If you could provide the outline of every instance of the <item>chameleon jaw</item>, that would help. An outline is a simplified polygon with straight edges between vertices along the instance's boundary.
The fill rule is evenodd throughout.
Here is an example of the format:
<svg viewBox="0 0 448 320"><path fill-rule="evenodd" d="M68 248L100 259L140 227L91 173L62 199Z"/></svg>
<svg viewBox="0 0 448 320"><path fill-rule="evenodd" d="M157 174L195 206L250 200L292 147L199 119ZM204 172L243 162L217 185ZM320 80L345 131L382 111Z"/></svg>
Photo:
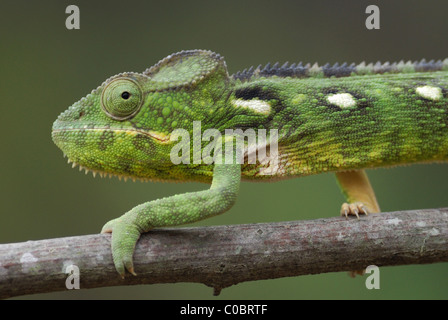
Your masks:
<svg viewBox="0 0 448 320"><path fill-rule="evenodd" d="M90 172L93 175L94 179L97 175L103 178L110 177L108 178L117 177L120 181L123 180L126 182L130 179L134 182L138 181L143 182L165 182L169 181L164 179L150 178L145 178L126 175L114 173L109 172L95 169L90 169L75 162L68 158L67 158L67 162L68 164L72 163L72 168L74 168L78 167L80 172L84 171L86 175ZM178 181L174 180L171 182L181 182L183 181ZM64 153L64 158L67 157Z"/></svg>
<svg viewBox="0 0 448 320"><path fill-rule="evenodd" d="M83 147L79 147L74 143L74 139L66 139L65 141L58 137L66 134L71 135L72 133L76 134L80 132L89 132L94 134L98 137L103 133L108 131L125 139L130 143L128 139L132 139L137 136L146 137L158 145L165 144L170 142L170 136L164 133L134 129L101 127L90 127L84 126L77 128L72 127L64 128L57 128L52 130L53 140L60 149L62 149L64 158L67 157L67 162L72 164L72 168L79 167L79 171L85 171L85 175L91 172L94 177L98 175L103 178L109 176L109 178L113 177L117 177L121 180L127 181L129 179L135 181L139 180L143 182L152 181L169 181L164 179L154 178L150 176L147 177L130 174L126 172L116 172L107 168L104 169L100 167L96 166L93 169L91 165L85 163L72 154L72 150L78 150L80 153ZM90 155L90 151L86 150L83 155ZM101 139L96 138L97 143Z"/></svg>
<svg viewBox="0 0 448 320"><path fill-rule="evenodd" d="M149 179L146 179L134 177L123 175L117 174L99 170L90 169L79 164L75 162L68 158L67 161L68 164L72 163L72 168L79 167L79 171L80 171L84 170L86 175L90 172L92 173L93 177L97 177L97 174L102 178L109 176L109 178L115 177L119 177L120 182L123 178L125 182L129 179L131 179L135 182L137 179L143 182L149 181ZM63 158L67 157L65 153Z"/></svg>

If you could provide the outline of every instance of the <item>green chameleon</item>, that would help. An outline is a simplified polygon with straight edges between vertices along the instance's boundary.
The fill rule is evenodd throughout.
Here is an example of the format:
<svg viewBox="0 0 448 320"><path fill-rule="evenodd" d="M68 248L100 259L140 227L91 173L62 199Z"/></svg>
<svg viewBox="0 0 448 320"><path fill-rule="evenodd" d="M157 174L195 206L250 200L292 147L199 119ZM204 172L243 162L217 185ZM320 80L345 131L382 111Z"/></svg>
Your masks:
<svg viewBox="0 0 448 320"><path fill-rule="evenodd" d="M126 270L135 275L132 256L140 234L155 228L190 223L222 213L230 209L236 200L241 179L248 181L272 181L333 171L348 201L342 205L341 214L346 216L381 212L364 169L415 163L443 161L448 159L448 60L392 63L326 65L278 64L254 67L229 76L224 59L216 53L202 50L189 50L170 55L142 73L125 72L112 77L61 114L53 124L52 139L74 165L96 174L155 181L195 181L212 183L208 190L171 196L138 205L120 217L108 222L102 229L103 234L112 232L112 255L117 272L123 277ZM255 142L245 138L238 157L218 143L234 143L238 132L268 132L265 138L259 133ZM200 161L203 154L229 156L231 161ZM276 150L268 161L261 151L276 144ZM213 134L207 139L202 136L209 128ZM194 130L200 124L199 143ZM252 154L260 157L254 161L247 161ZM172 161L177 157L180 153L182 161Z"/></svg>

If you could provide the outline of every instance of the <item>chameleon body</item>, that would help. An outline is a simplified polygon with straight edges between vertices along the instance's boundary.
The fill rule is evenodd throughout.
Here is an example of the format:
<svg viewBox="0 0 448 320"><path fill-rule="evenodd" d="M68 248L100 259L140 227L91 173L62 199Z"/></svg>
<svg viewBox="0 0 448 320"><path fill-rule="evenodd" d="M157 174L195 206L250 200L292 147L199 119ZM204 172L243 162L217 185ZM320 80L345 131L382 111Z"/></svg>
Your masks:
<svg viewBox="0 0 448 320"><path fill-rule="evenodd" d="M202 50L189 50L170 55L142 73L127 72L112 77L61 114L53 124L52 139L74 165L100 175L112 175L127 179L175 181L195 181L211 183L210 189L154 200L137 206L122 216L107 223L101 232L112 232L112 252L117 271L124 277L125 269L134 274L132 255L140 234L153 228L190 223L227 211L235 202L241 180L256 181L271 181L333 171L347 199L341 210L343 216L372 213L380 210L364 169L426 162L445 161L448 157L448 58L443 61L347 65L316 65L288 64L251 68L229 76L224 59L216 53ZM223 141L233 141L235 136L227 133L226 129L252 130L269 132L264 147L272 147L272 128L277 132L277 162L259 159L254 163L238 162L235 155L225 151L232 161L228 163L208 163L193 161L196 154L201 154L208 145L207 138L194 146L193 139L187 141L194 151L186 156L190 161L174 164L170 155L172 150L180 141L173 136L177 128L194 137L194 122L200 123L201 133L211 128L222 134ZM251 152L258 154L261 145L245 141L247 149L243 153L246 160Z"/></svg>

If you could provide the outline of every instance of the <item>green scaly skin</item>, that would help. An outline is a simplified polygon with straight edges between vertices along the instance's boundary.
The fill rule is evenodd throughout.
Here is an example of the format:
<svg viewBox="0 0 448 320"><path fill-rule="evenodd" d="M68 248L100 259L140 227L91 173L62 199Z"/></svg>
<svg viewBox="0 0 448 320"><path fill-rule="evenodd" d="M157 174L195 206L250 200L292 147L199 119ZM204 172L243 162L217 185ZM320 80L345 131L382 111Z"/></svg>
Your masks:
<svg viewBox="0 0 448 320"><path fill-rule="evenodd" d="M101 232L112 232L112 250L115 266L120 275L124 276L126 270L134 274L132 259L135 245L141 233L160 227L190 223L224 212L232 206L237 197L240 180L269 181L327 172L339 172L422 162L446 161L448 153L448 61L348 66L277 66L251 69L229 76L223 58L209 51L191 50L169 56L142 73L123 73L112 77L61 114L53 125L52 137L56 144L73 163L88 171L133 179L175 181L195 181L211 183L210 189L204 191L177 195L141 204L120 217L107 223ZM228 139L224 129L278 129L279 164L274 167L260 161L255 164L220 164L172 164L169 151L179 142L169 139L175 129L186 129L193 137L193 121L200 121L202 132L208 129L217 129ZM268 166L271 174L263 174Z"/></svg>

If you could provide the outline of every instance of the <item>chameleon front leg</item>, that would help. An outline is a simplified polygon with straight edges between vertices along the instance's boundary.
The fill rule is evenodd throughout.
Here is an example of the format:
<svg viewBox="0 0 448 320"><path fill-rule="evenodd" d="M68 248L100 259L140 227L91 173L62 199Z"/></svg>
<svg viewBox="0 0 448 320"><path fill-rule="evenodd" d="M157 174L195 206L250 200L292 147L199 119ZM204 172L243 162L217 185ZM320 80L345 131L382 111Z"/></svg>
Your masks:
<svg viewBox="0 0 448 320"><path fill-rule="evenodd" d="M364 170L352 170L354 171L337 172L336 175L338 182L346 198L348 203L344 203L341 208L341 215L345 216L352 215L356 215L359 219L359 213L364 213L364 214L381 212L374 192L374 191Z"/></svg>
<svg viewBox="0 0 448 320"><path fill-rule="evenodd" d="M117 271L123 278L126 270L135 275L132 256L133 257L135 246L142 232L147 232L153 228L171 226L195 222L225 212L235 203L239 188L241 176L241 164L215 164L214 167L212 183L210 189L203 191L181 194L152 201L137 206L119 218L109 221L103 228L101 232L106 233L112 232L112 250L113 260Z"/></svg>

